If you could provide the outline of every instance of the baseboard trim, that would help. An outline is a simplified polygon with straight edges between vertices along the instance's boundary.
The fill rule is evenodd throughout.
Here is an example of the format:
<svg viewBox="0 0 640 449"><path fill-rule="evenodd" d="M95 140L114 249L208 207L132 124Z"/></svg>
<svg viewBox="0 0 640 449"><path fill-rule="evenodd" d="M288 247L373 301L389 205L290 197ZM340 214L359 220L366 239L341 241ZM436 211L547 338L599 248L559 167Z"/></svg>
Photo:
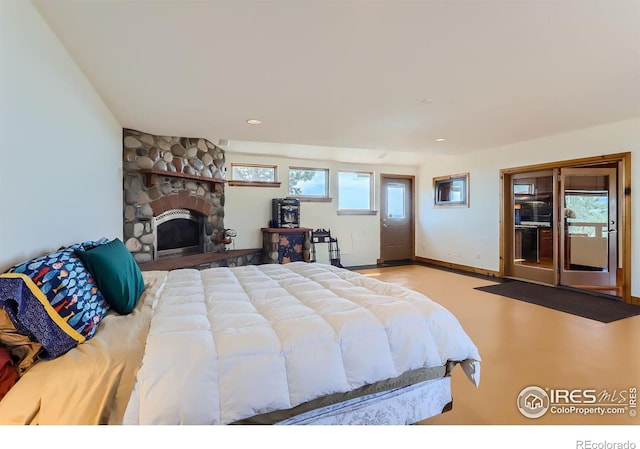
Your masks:
<svg viewBox="0 0 640 449"><path fill-rule="evenodd" d="M632 296L630 297L631 303L631 304L640 305L640 297Z"/></svg>
<svg viewBox="0 0 640 449"><path fill-rule="evenodd" d="M499 272L465 265L452 263L443 261L415 256L413 259L414 261L437 266L449 268L454 270L467 272L491 277L496 277L500 278L501 276Z"/></svg>

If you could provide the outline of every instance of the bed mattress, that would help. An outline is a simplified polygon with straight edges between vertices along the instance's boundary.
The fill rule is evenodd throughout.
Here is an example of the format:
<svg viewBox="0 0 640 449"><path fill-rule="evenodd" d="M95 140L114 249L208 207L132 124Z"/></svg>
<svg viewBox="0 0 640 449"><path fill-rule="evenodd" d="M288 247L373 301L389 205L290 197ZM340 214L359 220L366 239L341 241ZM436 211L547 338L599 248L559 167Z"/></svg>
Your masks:
<svg viewBox="0 0 640 449"><path fill-rule="evenodd" d="M444 367L451 361L459 362L468 378L477 385L480 373L478 351L457 320L448 310L419 293L329 265L296 262L283 265L266 265L199 270L183 269L169 272L156 296L145 351L124 421L128 424L229 424L278 411L293 409L302 404L335 394L347 393L418 369Z"/></svg>

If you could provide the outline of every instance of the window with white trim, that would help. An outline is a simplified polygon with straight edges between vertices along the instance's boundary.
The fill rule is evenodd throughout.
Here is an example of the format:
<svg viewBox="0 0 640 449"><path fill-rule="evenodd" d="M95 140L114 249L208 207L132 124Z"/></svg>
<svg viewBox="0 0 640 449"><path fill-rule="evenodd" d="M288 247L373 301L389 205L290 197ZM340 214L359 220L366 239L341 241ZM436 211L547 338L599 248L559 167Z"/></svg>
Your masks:
<svg viewBox="0 0 640 449"><path fill-rule="evenodd" d="M339 213L345 214L354 213L352 214L374 213L374 177L372 172L356 171L344 171L340 170L338 176L338 195Z"/></svg>
<svg viewBox="0 0 640 449"><path fill-rule="evenodd" d="M262 186L275 187L281 185L277 180L277 166L273 165L252 164L232 163L231 166L231 178L228 185L249 186Z"/></svg>
<svg viewBox="0 0 640 449"><path fill-rule="evenodd" d="M325 200L330 201L329 194L329 170L322 168L294 167L289 167L289 177L288 196L310 201L317 200Z"/></svg>

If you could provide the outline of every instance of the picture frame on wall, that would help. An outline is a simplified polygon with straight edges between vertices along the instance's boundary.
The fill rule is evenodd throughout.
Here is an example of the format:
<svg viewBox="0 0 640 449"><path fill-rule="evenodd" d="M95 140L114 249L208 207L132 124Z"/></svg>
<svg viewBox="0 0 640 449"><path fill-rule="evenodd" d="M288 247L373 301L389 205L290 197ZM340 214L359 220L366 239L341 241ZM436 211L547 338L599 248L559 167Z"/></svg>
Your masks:
<svg viewBox="0 0 640 449"><path fill-rule="evenodd" d="M433 177L434 201L434 207L469 207L469 173L456 174L438 177Z"/></svg>

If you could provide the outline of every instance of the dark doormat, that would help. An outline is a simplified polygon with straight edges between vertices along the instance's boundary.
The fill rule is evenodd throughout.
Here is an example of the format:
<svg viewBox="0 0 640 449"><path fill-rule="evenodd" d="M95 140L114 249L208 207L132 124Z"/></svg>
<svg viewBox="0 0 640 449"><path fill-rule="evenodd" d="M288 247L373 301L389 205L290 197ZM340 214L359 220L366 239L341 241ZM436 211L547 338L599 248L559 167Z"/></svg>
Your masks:
<svg viewBox="0 0 640 449"><path fill-rule="evenodd" d="M551 287L530 283L511 280L507 280L499 284L475 288L479 290L515 299L605 323L608 323L633 316L640 315L640 306L625 303L620 300L578 292L558 287Z"/></svg>

